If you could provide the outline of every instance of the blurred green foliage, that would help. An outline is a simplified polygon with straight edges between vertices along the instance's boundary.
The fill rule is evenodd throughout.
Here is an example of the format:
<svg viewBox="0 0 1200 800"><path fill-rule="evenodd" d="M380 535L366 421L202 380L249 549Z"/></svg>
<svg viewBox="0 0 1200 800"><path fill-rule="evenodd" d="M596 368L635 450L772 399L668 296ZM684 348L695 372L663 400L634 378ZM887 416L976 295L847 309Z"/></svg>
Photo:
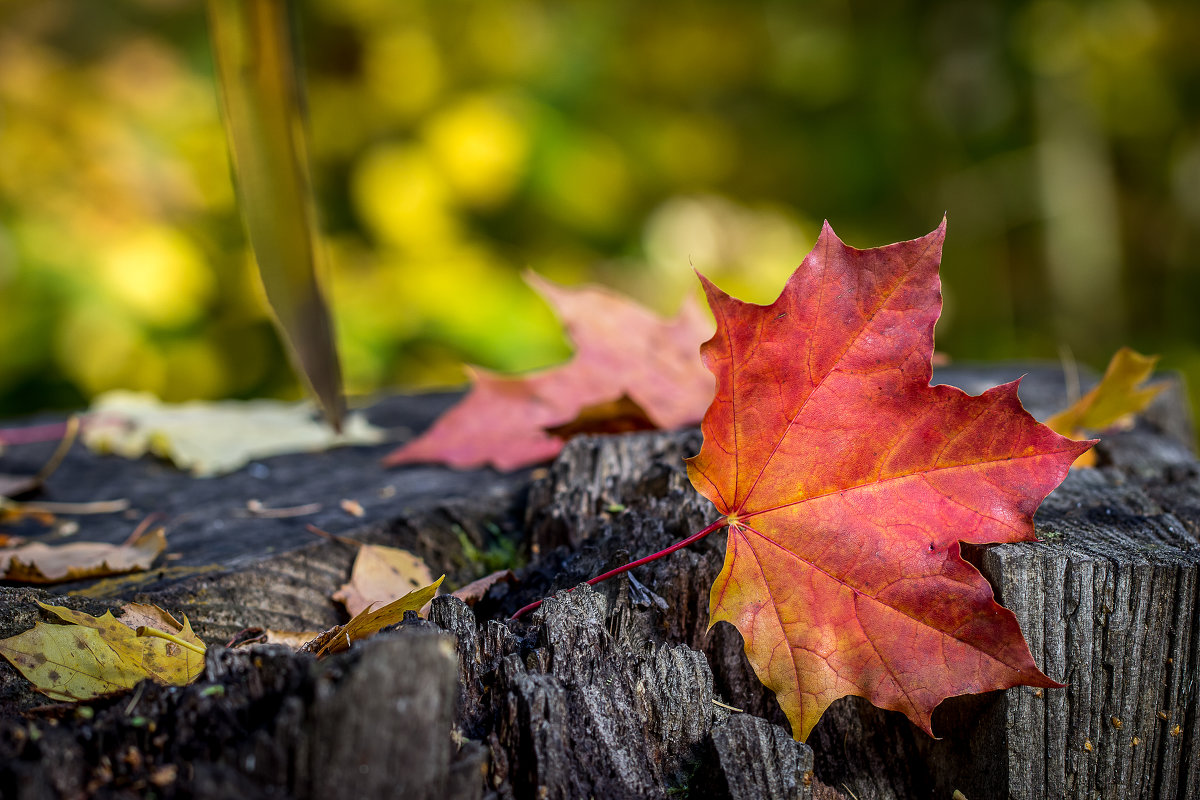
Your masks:
<svg viewBox="0 0 1200 800"><path fill-rule="evenodd" d="M1200 386L1200 5L1193 2L824 2L680 0L308 0L297 5L307 78L315 181L333 267L329 281L349 392L457 383L463 361L509 371L560 361L569 352L549 311L519 279L527 267L562 282L602 281L669 313L694 286L693 265L737 295L767 302L810 247L824 217L849 244L866 247L923 235L949 213L939 349L956 359L1057 357L1062 345L1099 368L1120 344L1163 354L1162 367L1183 369ZM113 386L151 390L168 400L299 392L264 310L233 198L202 3L197 0L0 0L0 414L73 406Z"/></svg>

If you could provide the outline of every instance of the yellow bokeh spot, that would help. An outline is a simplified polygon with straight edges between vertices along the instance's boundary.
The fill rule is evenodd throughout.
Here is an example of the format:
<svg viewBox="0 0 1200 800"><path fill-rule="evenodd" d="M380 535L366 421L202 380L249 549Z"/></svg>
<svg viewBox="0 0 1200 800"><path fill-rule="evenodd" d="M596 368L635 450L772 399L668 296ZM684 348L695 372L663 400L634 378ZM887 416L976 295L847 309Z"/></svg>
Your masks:
<svg viewBox="0 0 1200 800"><path fill-rule="evenodd" d="M108 294L143 321L165 327L180 326L192 322L202 314L213 293L214 285L212 273L197 248L179 231L161 226L148 226L116 241L103 253L100 264L99 277Z"/></svg>
<svg viewBox="0 0 1200 800"><path fill-rule="evenodd" d="M441 256L416 259L397 263L398 276L406 290L404 308L397 308L397 313L408 313L420 321L425 332L463 352L469 361L504 371L524 370L547 365L563 358L561 329L547 305L527 286L511 266L479 246L463 245Z"/></svg>
<svg viewBox="0 0 1200 800"><path fill-rule="evenodd" d="M529 136L516 104L497 97L475 96L469 97L442 111L430 120L425 129L425 138L452 188L466 204L487 207L498 204L510 195L523 174L529 151Z"/></svg>
<svg viewBox="0 0 1200 800"><path fill-rule="evenodd" d="M399 119L410 119L428 108L438 97L443 85L443 71L442 60L435 43L428 31L412 28L390 29L368 36L364 44L362 67L367 88L382 110Z"/></svg>
<svg viewBox="0 0 1200 800"><path fill-rule="evenodd" d="M719 196L696 195L671 198L652 213L645 226L643 244L650 269L646 270L643 280L657 284L644 286L637 294L677 296L692 285L691 265L733 295L751 302L770 303L778 296L780 289L815 241L816 226L796 218L790 210L769 206L746 206Z"/></svg>
<svg viewBox="0 0 1200 800"><path fill-rule="evenodd" d="M376 234L387 242L420 250L439 247L458 238L459 223L454 214L448 183L427 152L417 146L385 145L371 152L360 161L353 176L352 195L361 217Z"/></svg>
<svg viewBox="0 0 1200 800"><path fill-rule="evenodd" d="M167 370L164 360L139 329L127 318L100 304L88 304L70 310L56 332L55 356L60 368L87 396L116 388L122 388L159 393L164 385Z"/></svg>

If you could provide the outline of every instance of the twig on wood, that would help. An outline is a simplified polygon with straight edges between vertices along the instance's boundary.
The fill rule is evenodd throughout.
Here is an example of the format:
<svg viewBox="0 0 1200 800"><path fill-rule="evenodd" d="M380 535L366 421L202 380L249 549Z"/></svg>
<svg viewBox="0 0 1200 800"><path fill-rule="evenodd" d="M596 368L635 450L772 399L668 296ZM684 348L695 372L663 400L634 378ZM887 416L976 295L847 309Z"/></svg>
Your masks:
<svg viewBox="0 0 1200 800"><path fill-rule="evenodd" d="M363 543L353 539L329 533L311 524L305 526L309 532L327 539L341 543L356 548L361 548Z"/></svg>
<svg viewBox="0 0 1200 800"><path fill-rule="evenodd" d="M116 513L130 508L130 500L122 498L116 500L75 503L71 502L19 502L8 501L3 504L18 511L33 513L86 515Z"/></svg>
<svg viewBox="0 0 1200 800"><path fill-rule="evenodd" d="M289 518L309 515L319 512L323 506L319 503L310 503L291 507L269 508L264 506L262 502L256 499L251 499L246 502L246 509L250 516L264 518Z"/></svg>

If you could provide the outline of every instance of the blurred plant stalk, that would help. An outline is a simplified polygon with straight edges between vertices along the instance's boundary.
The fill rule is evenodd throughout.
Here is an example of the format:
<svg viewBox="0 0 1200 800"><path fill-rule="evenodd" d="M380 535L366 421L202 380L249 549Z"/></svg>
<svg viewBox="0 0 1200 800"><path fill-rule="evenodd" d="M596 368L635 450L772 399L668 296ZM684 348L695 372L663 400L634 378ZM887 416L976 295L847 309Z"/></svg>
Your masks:
<svg viewBox="0 0 1200 800"><path fill-rule="evenodd" d="M339 431L345 407L340 366L334 343L330 313L318 279L322 257L308 165L301 80L292 40L293 10L289 0L208 0L207 7L220 92L240 205L265 291L279 328L296 365L317 398L329 423Z"/></svg>

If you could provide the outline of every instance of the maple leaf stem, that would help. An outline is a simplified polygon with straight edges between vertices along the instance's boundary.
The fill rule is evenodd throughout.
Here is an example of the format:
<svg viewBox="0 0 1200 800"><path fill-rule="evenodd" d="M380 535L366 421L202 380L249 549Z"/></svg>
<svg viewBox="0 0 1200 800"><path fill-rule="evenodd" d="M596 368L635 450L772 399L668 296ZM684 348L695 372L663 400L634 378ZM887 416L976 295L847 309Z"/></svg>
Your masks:
<svg viewBox="0 0 1200 800"><path fill-rule="evenodd" d="M587 585L593 585L647 563L657 560L694 543L728 524L728 518L722 517L702 530L662 550L606 572L587 581ZM539 600L520 609L512 615L511 619L517 619L527 613L537 609L544 601ZM571 587L568 591L573 591L575 587Z"/></svg>
<svg viewBox="0 0 1200 800"><path fill-rule="evenodd" d="M206 650L203 646L192 643L173 635L148 626L139 626L135 631L136 635L140 637L152 637L164 639L201 655L205 655Z"/></svg>

